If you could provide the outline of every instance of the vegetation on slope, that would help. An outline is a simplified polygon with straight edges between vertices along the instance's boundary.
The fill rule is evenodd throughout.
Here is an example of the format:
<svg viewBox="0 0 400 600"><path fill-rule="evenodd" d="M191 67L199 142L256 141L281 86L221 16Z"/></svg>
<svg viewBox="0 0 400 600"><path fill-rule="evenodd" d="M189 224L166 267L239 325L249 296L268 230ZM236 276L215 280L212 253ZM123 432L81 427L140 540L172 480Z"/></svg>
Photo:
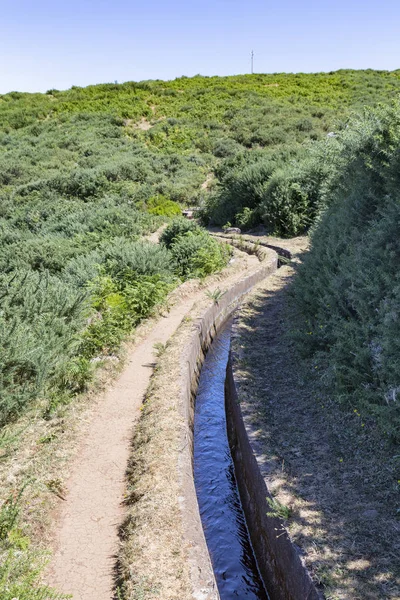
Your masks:
<svg viewBox="0 0 400 600"><path fill-rule="evenodd" d="M373 111L352 122L351 126L330 142L324 158L319 152L320 167L328 173L317 190L320 202L327 206L313 232L311 250L305 257L296 280L294 300L303 324L297 334L301 349L312 358L324 384L335 389L338 398L351 407L373 417L387 435L399 440L400 428L399 402L400 368L399 324L400 288L399 270L400 262L399 229L400 217L400 180L399 176L400 144L400 106Z"/></svg>
<svg viewBox="0 0 400 600"><path fill-rule="evenodd" d="M83 391L93 372L93 358L115 353L125 335L164 300L169 291L179 282L179 278L202 277L221 268L226 264L229 253L225 246L220 245L198 226L194 231L177 236L170 248L121 236L101 241L72 257L68 255L68 240L59 239L55 250L59 249L59 265L53 248L49 255L46 267L36 269L29 261L34 256L29 248L21 248L27 252L27 260L0 276L2 311L0 318L1 346L1 379L0 424L4 424L19 414L39 394L46 394L48 399L47 415L71 394ZM42 251L46 241L40 239L33 242L42 244ZM8 259L13 260L17 255L16 250ZM63 269L61 263L63 258L66 264Z"/></svg>
<svg viewBox="0 0 400 600"><path fill-rule="evenodd" d="M251 105L246 108L246 118L241 111L229 123L235 128L231 135L234 141L241 144L242 148L233 147L230 139L223 143L224 151L215 154L221 158L214 168L218 181L215 193L205 199L204 220L221 226L227 223L247 228L263 222L270 234L293 236L306 231L312 223L318 209L308 182L309 170L307 163L312 146L311 141L323 139L347 126L349 115L363 106L386 102L398 94L398 73L342 71L330 74L271 76L256 76L260 85L250 96Z"/></svg>
<svg viewBox="0 0 400 600"><path fill-rule="evenodd" d="M400 73L370 70L312 74L280 74L225 77L206 77L182 78L171 81L129 82L121 85L107 84L64 91L51 90L46 94L23 94L14 92L0 97L0 181L6 194L25 198L24 203L44 192L88 200L111 195L124 196L135 204L143 205L159 193L169 200L187 203L206 203L205 218L223 226L227 221L244 226L263 221L270 230L290 235L307 227L313 216L313 208L309 216L307 195L297 193L296 183L287 178L286 169L309 153L307 141L325 138L328 132L342 129L351 110L389 100L400 91ZM217 184L215 194L210 197L201 185L211 171L215 173ZM254 178L255 184L242 198L242 191ZM264 184L271 176L271 185Z"/></svg>
<svg viewBox="0 0 400 600"><path fill-rule="evenodd" d="M267 475L268 487L293 541L297 546L313 579L327 600L398 600L400 596L400 551L398 499L399 492L398 451L382 437L381 431L364 412L338 404L334 387L319 386L320 363L300 359L296 356L294 340L287 337L288 330L297 319L296 306L289 308L291 291L296 279L292 266L284 266L248 296L240 309L233 343L235 379L243 413L252 431L257 432L256 452L262 459L262 469ZM300 246L289 240L286 245L297 255Z"/></svg>
<svg viewBox="0 0 400 600"><path fill-rule="evenodd" d="M44 398L40 406L45 419L60 415L60 405L70 400L71 396L84 390L98 361L116 351L125 335L165 299L166 295L179 281L191 277L203 277L224 267L230 255L229 247L215 241L204 229L181 218L172 222L164 231L164 241L159 245L141 241L132 241L126 237L114 238L80 259L96 273L93 278L88 270L68 271L70 278L62 271L58 276L33 270L17 271L3 288L3 330L8 336L2 348L2 382L0 412L2 425L19 416L40 393ZM40 574L46 562L46 555L37 549L37 539L31 549L31 542L19 520L21 493L15 492L0 505L0 587L5 599L36 600L56 600L63 597L40 583ZM0 435L0 448L8 446L7 427ZM46 486L54 486L57 492L60 479L47 481ZM47 444L53 439L49 437L39 438L38 444Z"/></svg>
<svg viewBox="0 0 400 600"><path fill-rule="evenodd" d="M230 220L244 226L263 220L273 232L295 233L309 226L318 212L321 198L314 188L324 175L319 152L310 155L310 142L325 137L335 122L339 129L347 113L362 102L388 98L400 88L399 73L342 71L336 73L308 75L260 75L223 78L182 78L169 82L155 81L74 88L63 93L52 89L46 94L23 94L14 92L0 97L0 292L2 303L0 318L0 424L18 415L39 393L49 396L49 412L61 399L84 388L92 373L91 357L114 352L124 334L164 298L176 278L209 273L225 260L222 252L204 235L188 235L169 250L138 243L140 237L158 227L160 217L179 213L179 203L205 203L204 216L222 224ZM217 193L209 194L211 171L218 178Z"/></svg>

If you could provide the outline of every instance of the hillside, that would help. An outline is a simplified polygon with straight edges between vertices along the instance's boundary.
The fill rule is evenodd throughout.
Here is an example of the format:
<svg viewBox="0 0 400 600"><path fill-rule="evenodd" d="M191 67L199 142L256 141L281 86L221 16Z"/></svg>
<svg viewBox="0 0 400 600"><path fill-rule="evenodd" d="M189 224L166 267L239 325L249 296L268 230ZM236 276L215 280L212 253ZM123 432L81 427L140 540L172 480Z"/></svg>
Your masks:
<svg viewBox="0 0 400 600"><path fill-rule="evenodd" d="M125 333L169 290L175 278L190 275L190 268L176 266L176 260L185 260L181 251L170 257L168 248L145 248L134 243L157 227L169 216L179 214L181 205L201 205L203 222L220 225L233 224L246 228L263 223L269 233L289 236L307 231L330 199L329 190L347 169L340 145L341 134L360 126L351 124L352 115L367 104L391 103L400 90L400 73L368 70L313 74L285 74L182 78L174 80L102 85L36 94L11 93L0 97L0 284L3 306L0 324L2 348L0 421L4 424L49 385L50 396L73 393L84 388L91 376L90 359L100 353L114 351ZM153 286L145 300L138 281L147 277L146 290ZM199 269L209 273L213 258ZM134 284L126 269L136 271ZM138 316L130 314L139 301ZM93 320L95 314L108 317Z"/></svg>
<svg viewBox="0 0 400 600"><path fill-rule="evenodd" d="M236 157L236 163L255 160L261 155L289 157L296 153L305 141L324 138L328 132L342 127L352 111L366 105L372 106L395 97L400 90L400 72L354 71L339 71L331 74L282 74L208 78L199 76L168 81L129 82L121 85L106 84L81 88L74 87L64 92L50 90L45 94L26 94L15 92L0 96L1 170L2 195L15 191L18 195L49 188L58 193L86 199L113 191L130 196L136 202L145 202L152 192L165 193L173 200L190 203L199 200L202 194L200 184L205 181L209 169L221 163L221 159ZM63 184L63 176L73 174L74 185Z"/></svg>
<svg viewBox="0 0 400 600"><path fill-rule="evenodd" d="M399 440L398 397L400 386L397 329L399 299L398 270L398 172L400 71L348 71L329 73L180 78L173 81L108 84L37 94L13 92L0 97L0 448L5 459L12 461L14 448L36 434L36 425L26 434L30 414L46 431L29 445L39 456L44 446L59 443L51 428L52 419L62 434L68 407L91 387L97 367L116 360L122 341L145 319L163 306L170 292L187 278L202 278L225 268L231 253L197 224L181 219L171 222L156 245L148 239L186 206L199 206L203 225L236 225L249 230L261 224L267 234L288 237L311 232L311 249L294 279L291 312L282 332L293 337L307 373L332 392L332 402L362 417L363 426L387 447ZM15 479L18 485L0 506L0 577L9 585L9 600L17 596L27 600L56 596L34 587L40 569L18 517L20 500L25 484L23 469ZM42 475L45 493L59 493L59 479ZM398 480L389 482L398 491Z"/></svg>

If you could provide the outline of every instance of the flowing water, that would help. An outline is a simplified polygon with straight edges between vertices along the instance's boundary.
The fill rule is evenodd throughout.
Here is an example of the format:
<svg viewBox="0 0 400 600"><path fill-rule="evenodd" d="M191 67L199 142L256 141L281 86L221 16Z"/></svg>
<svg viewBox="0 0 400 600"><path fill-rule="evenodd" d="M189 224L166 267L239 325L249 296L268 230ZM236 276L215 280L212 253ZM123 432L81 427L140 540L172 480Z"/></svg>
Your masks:
<svg viewBox="0 0 400 600"><path fill-rule="evenodd" d="M194 432L194 473L196 489L201 517L206 540L210 555L221 600L245 599L258 600L269 600L259 572L252 548L240 499L227 434L225 410L225 393L224 389L231 334L231 323L227 323L209 349L202 369L196 398Z"/></svg>

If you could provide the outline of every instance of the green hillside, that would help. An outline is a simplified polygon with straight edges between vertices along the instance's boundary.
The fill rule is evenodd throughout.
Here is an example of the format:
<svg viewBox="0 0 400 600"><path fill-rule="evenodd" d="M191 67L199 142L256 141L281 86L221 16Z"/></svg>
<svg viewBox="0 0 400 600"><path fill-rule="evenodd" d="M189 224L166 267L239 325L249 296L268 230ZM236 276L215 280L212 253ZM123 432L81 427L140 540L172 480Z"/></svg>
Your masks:
<svg viewBox="0 0 400 600"><path fill-rule="evenodd" d="M115 351L123 336L162 299L180 277L205 274L226 260L202 235L189 247L174 251L136 243L143 235L156 229L166 218L180 212L180 205L202 205L204 222L250 226L262 221L272 233L295 234L306 230L318 212L321 198L315 192L315 159L312 178L303 164L318 140L326 140L328 132L343 130L351 113L365 104L388 102L400 91L399 72L343 71L326 74L286 74L182 78L167 82L155 81L117 85L107 84L39 94L11 93L0 97L0 290L3 304L0 319L0 423L5 423L43 392L49 399L49 410L63 398L84 388L91 375L91 357ZM200 253L200 238L210 253L209 265L196 261L188 267L183 254Z"/></svg>
<svg viewBox="0 0 400 600"><path fill-rule="evenodd" d="M207 78L203 77L183 78L168 82L154 81L118 85L108 84L73 89L63 92L51 90L46 94L23 94L15 92L0 96L1 166L1 182L5 192L16 191L18 195L48 188L63 194L87 198L107 192L125 193L137 201L146 201L152 192L167 193L174 201L193 202L201 198L200 185L205 179L208 170L235 157L238 164L269 156L287 158L300 151L305 141L323 138L329 131L341 129L352 111L363 106L386 102L397 95L400 89L400 72L341 71L328 74L281 74ZM72 174L74 183L67 185L62 176ZM20 185L30 186L21 190Z"/></svg>

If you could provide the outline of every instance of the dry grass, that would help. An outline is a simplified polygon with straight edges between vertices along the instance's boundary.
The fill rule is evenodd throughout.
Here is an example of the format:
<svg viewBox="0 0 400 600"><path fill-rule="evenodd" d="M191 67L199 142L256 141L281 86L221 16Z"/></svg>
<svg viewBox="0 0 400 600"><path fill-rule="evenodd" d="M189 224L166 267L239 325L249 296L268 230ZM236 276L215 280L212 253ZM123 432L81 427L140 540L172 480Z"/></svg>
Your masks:
<svg viewBox="0 0 400 600"><path fill-rule="evenodd" d="M321 392L316 368L307 363L300 363L286 334L290 327L291 316L287 306L287 295L293 273L289 267L284 267L249 298L241 309L235 345L237 360L235 367L239 393L245 418L251 421L252 429L258 429L259 454L265 454L265 470L268 486L279 502L290 508L289 530L293 540L301 549L310 572L329 600L400 600L400 525L397 518L399 485L396 468L399 451L382 441L372 423L363 419L357 412L339 407L338 402Z"/></svg>
<svg viewBox="0 0 400 600"><path fill-rule="evenodd" d="M135 125L136 128L145 131L147 131L153 127L153 125L143 117L140 122Z"/></svg>
<svg viewBox="0 0 400 600"><path fill-rule="evenodd" d="M182 342L188 327L184 326L167 346L166 351L161 354L144 404L141 418L134 432L131 457L127 472L128 485L126 502L128 515L121 529L121 548L119 564L119 578L123 598L162 598L166 600L190 598L190 581L183 539L182 521L178 498L179 488L177 467L181 441L180 432L184 425L179 409L180 389L180 363Z"/></svg>

